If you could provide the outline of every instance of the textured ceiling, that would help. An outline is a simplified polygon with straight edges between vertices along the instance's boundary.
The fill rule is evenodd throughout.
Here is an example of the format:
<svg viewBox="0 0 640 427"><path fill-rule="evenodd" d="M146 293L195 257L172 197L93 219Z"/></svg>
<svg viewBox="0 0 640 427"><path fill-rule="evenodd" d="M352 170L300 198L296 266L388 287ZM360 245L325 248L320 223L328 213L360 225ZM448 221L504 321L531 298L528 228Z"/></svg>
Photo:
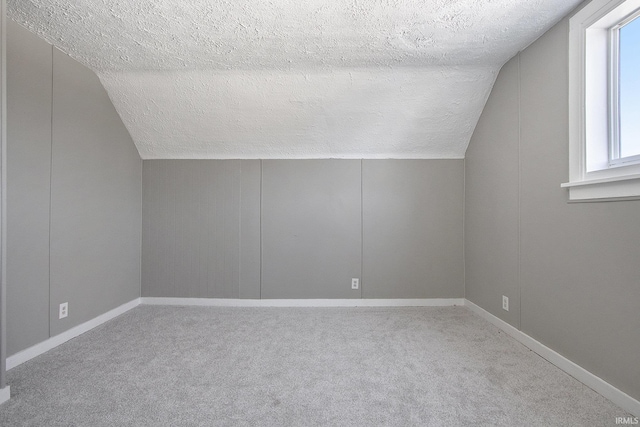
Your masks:
<svg viewBox="0 0 640 427"><path fill-rule="evenodd" d="M469 140L500 66L577 5L581 0L339 0L335 1L251 0L90 0L69 2L61 0L8 0L9 16L98 73L143 158L463 158Z"/></svg>

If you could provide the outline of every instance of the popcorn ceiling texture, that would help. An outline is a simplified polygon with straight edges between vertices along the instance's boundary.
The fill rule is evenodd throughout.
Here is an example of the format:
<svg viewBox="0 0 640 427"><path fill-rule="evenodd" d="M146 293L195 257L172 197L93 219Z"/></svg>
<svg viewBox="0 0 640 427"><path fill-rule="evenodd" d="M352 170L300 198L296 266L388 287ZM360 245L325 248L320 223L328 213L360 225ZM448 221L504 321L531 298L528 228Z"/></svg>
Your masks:
<svg viewBox="0 0 640 427"><path fill-rule="evenodd" d="M90 0L71 2L64 0L8 0L8 16L97 72L144 158L462 158L500 66L577 5L581 0L369 0L309 1L191 0Z"/></svg>
<svg viewBox="0 0 640 427"><path fill-rule="evenodd" d="M191 71L173 72L139 72L103 74L102 79L126 125L130 129L143 158L209 158L213 149L216 158L319 158L330 157L353 158L455 158L462 157L495 76L492 69L459 69L436 67L426 69L406 68L402 69L317 72L244 71L240 72Z"/></svg>
<svg viewBox="0 0 640 427"><path fill-rule="evenodd" d="M500 65L580 1L573 0L358 0L263 0L87 0L70 2L66 0L9 0L9 16L96 71L171 70L193 69L240 70L333 67L379 67L445 65Z"/></svg>

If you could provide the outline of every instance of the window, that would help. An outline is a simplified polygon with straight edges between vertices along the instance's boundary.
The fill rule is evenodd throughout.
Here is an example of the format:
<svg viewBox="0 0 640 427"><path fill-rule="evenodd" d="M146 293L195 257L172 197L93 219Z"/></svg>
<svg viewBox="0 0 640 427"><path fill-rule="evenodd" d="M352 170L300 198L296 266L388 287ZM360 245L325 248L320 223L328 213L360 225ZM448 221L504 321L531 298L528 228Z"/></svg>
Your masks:
<svg viewBox="0 0 640 427"><path fill-rule="evenodd" d="M640 198L640 0L593 0L570 19L569 59L570 151L570 182L561 185L569 189L570 200L591 200L625 198Z"/></svg>
<svg viewBox="0 0 640 427"><path fill-rule="evenodd" d="M614 68L612 75L611 85L613 100L612 120L614 125L612 139L613 143L612 152L612 163L626 162L640 162L640 11L633 14L629 19L613 28L611 36L612 44L612 64Z"/></svg>

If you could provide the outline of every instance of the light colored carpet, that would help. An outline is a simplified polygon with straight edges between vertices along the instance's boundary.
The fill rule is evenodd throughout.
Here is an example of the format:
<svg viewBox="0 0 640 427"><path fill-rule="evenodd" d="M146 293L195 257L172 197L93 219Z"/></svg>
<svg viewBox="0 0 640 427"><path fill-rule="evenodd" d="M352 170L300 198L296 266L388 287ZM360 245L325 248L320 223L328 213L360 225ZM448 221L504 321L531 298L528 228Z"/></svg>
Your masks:
<svg viewBox="0 0 640 427"><path fill-rule="evenodd" d="M513 426L588 426L615 425L615 417L628 415L620 408L566 374L463 307L427 308L230 308L141 306L35 359L9 371L8 378L13 398L0 408L0 424L4 426L219 426L427 426L490 425Z"/></svg>

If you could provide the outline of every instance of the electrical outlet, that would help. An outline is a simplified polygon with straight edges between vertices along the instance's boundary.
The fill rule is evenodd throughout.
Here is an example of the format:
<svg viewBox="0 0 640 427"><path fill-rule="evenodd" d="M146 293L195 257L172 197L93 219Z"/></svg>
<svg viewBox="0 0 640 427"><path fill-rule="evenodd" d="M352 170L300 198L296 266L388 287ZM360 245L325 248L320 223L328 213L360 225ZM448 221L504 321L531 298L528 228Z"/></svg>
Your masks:
<svg viewBox="0 0 640 427"><path fill-rule="evenodd" d="M509 299L508 297L503 295L502 298L502 306L503 310L508 311L509 311Z"/></svg>
<svg viewBox="0 0 640 427"><path fill-rule="evenodd" d="M359 289L359 279L357 278L352 278L351 287L352 290L356 290Z"/></svg>
<svg viewBox="0 0 640 427"><path fill-rule="evenodd" d="M66 318L68 315L68 302L66 302L59 305L59 319Z"/></svg>

